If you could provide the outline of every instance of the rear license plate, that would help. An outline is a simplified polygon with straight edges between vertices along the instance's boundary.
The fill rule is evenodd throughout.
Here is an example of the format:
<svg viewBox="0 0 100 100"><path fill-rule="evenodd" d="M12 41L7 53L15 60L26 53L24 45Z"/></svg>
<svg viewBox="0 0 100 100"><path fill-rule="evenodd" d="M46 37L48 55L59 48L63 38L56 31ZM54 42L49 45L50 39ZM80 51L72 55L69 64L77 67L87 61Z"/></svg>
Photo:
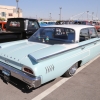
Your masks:
<svg viewBox="0 0 100 100"><path fill-rule="evenodd" d="M8 83L10 79L10 71L6 69L3 69L2 72L4 75L4 81L5 79Z"/></svg>

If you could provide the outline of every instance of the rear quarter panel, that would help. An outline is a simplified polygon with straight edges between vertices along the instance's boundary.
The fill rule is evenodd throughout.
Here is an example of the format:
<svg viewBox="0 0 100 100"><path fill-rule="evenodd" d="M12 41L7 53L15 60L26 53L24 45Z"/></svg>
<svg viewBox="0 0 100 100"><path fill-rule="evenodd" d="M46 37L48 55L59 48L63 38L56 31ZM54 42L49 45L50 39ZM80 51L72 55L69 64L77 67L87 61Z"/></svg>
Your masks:
<svg viewBox="0 0 100 100"><path fill-rule="evenodd" d="M99 38L98 38L91 40L87 40L86 42L82 43L78 43L79 46L75 48L68 50L66 50L66 51L56 55L52 56L40 61L39 63L35 65L34 70L35 68L35 75L38 76L42 76L42 84L58 77L62 75L74 64L79 61L82 61L81 65L85 64L86 63L96 56L100 53L100 50L96 49L99 47L100 47L100 43L99 40L98 42ZM94 41L97 41L98 43L95 47L94 45ZM85 47L83 50L82 48L85 46Z"/></svg>

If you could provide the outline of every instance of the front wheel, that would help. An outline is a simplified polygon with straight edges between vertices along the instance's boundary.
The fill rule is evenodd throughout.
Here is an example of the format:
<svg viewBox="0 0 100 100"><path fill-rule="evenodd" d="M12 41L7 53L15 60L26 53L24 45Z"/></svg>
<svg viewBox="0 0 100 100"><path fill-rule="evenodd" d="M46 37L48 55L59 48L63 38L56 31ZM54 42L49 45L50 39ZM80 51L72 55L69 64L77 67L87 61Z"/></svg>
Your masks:
<svg viewBox="0 0 100 100"><path fill-rule="evenodd" d="M73 76L78 68L78 63L76 63L66 71L63 76L68 77L69 77Z"/></svg>

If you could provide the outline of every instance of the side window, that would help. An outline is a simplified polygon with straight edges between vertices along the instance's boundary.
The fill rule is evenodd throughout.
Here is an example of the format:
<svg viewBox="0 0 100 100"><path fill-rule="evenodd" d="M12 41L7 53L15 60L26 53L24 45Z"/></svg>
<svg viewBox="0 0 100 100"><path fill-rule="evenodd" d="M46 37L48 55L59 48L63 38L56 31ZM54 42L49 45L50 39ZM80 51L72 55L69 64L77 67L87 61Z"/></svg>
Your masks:
<svg viewBox="0 0 100 100"><path fill-rule="evenodd" d="M76 41L75 40L75 31L73 29L67 28L56 28L54 36L54 38L66 40L72 42Z"/></svg>
<svg viewBox="0 0 100 100"><path fill-rule="evenodd" d="M34 21L35 28L38 29L39 27L39 26L37 22L38 21Z"/></svg>
<svg viewBox="0 0 100 100"><path fill-rule="evenodd" d="M89 30L87 29L82 29L80 32L80 41L79 39L80 42L85 41L89 39L90 39L89 34Z"/></svg>
<svg viewBox="0 0 100 100"><path fill-rule="evenodd" d="M89 32L90 38L93 38L98 37L97 33L95 29L96 28L89 28Z"/></svg>
<svg viewBox="0 0 100 100"><path fill-rule="evenodd" d="M54 38L63 39L67 39L67 34L64 28L56 28L54 36Z"/></svg>
<svg viewBox="0 0 100 100"><path fill-rule="evenodd" d="M6 12L1 12L1 16L4 17L6 16Z"/></svg>
<svg viewBox="0 0 100 100"><path fill-rule="evenodd" d="M31 29L38 29L39 27L38 23L35 21L33 21L29 20L28 23L28 28Z"/></svg>

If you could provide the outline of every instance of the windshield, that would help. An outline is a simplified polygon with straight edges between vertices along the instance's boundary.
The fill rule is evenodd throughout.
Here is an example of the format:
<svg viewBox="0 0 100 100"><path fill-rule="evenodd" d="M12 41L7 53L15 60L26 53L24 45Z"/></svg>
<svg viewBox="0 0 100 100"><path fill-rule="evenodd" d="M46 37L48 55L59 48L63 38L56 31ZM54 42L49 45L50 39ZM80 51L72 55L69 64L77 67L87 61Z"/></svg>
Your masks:
<svg viewBox="0 0 100 100"><path fill-rule="evenodd" d="M43 28L39 28L28 40L28 41L35 42L43 43L50 44L60 44L69 43L73 43L75 40L75 31L73 29L67 28L59 28L55 27L57 28L53 27L41 27Z"/></svg>

